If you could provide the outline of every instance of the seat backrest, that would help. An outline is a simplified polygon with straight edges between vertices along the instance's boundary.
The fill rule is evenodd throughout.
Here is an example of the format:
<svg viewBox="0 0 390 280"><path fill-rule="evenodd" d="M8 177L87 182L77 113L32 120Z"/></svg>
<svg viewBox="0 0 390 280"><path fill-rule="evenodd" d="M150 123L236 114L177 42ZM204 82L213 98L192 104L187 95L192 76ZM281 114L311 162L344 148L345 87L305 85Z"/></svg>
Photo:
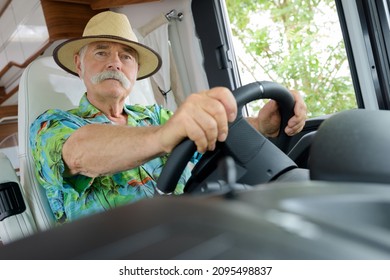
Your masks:
<svg viewBox="0 0 390 280"><path fill-rule="evenodd" d="M335 114L321 124L313 140L309 158L310 176L312 180L336 181L339 182L364 182L373 183L390 184L389 160L390 158L390 133L388 129L390 126L390 112L386 110L351 109Z"/></svg>
<svg viewBox="0 0 390 280"><path fill-rule="evenodd" d="M18 125L20 172L20 181L25 193L27 201L33 214L38 230L46 230L53 226L54 222L54 217L51 211L43 188L41 187L36 179L34 166L31 153L29 150L29 129L32 122L41 114L48 109L57 109L68 110L77 106L81 97L85 91L85 87L83 83L79 78L67 73L56 65L52 57L42 57L32 62L24 71L20 80L18 98Z"/></svg>

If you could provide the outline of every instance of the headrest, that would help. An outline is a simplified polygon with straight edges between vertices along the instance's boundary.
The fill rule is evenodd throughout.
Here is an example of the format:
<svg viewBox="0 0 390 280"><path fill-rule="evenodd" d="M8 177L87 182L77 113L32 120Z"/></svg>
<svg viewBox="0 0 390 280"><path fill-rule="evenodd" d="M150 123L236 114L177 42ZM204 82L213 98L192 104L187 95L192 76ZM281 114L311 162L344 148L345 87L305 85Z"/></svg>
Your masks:
<svg viewBox="0 0 390 280"><path fill-rule="evenodd" d="M338 181L359 182L390 183L390 112L388 111L357 109L338 113L323 122L314 138L311 149L309 159L310 176L312 180Z"/></svg>

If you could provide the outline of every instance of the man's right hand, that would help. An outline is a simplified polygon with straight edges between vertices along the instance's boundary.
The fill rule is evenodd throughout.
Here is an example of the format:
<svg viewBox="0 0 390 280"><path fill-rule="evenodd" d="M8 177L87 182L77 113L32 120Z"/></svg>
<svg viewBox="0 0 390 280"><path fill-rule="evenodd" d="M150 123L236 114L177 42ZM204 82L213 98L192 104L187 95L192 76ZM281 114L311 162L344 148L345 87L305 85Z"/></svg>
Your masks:
<svg viewBox="0 0 390 280"><path fill-rule="evenodd" d="M194 142L197 148L198 152L203 153L209 150L211 151L215 149L216 141L225 141L228 133L228 122L233 122L237 115L237 105L232 92L228 89L221 86L195 94L191 94L177 110L171 118L160 130L160 136L162 148L165 152L170 153L183 139L188 138Z"/></svg>

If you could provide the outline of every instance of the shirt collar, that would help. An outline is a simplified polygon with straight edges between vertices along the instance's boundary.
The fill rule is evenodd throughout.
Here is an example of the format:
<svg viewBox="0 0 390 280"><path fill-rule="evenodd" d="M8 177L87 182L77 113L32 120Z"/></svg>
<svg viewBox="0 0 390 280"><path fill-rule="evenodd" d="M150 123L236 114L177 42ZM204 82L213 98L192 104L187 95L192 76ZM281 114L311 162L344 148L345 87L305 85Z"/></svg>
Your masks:
<svg viewBox="0 0 390 280"><path fill-rule="evenodd" d="M90 103L87 97L87 93L85 93L80 100L79 104L78 111L79 116L89 120L90 122L103 123L112 123L100 110ZM149 115L145 113L145 107L140 105L128 105L124 104L124 110L128 116L128 125L135 125L138 121L149 118Z"/></svg>
<svg viewBox="0 0 390 280"><path fill-rule="evenodd" d="M111 123L111 122L102 112L89 102L86 92L82 97L79 103L78 112L81 117L87 119L92 122L107 123Z"/></svg>

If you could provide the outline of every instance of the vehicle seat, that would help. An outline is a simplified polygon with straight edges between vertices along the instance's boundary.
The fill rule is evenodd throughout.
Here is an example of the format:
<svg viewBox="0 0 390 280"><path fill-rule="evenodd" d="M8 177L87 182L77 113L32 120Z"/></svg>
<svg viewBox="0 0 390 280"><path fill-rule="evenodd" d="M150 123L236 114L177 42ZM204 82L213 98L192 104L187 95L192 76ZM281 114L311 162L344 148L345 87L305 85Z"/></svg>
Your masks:
<svg viewBox="0 0 390 280"><path fill-rule="evenodd" d="M44 191L36 179L34 166L31 152L29 150L29 129L32 122L41 114L50 108L67 110L77 106L82 95L85 91L84 85L79 78L67 73L56 65L52 57L42 57L32 62L24 71L20 80L18 98L18 125L20 172L20 180L26 196L26 199L31 208L38 230L45 230L51 228L55 221Z"/></svg>
<svg viewBox="0 0 390 280"><path fill-rule="evenodd" d="M41 114L49 109L59 109L66 110L77 107L80 99L86 90L82 81L77 77L66 72L55 63L53 56L37 58L25 69L20 80L18 98L18 115L19 119L18 124L19 149L20 169L20 181L25 193L27 201L31 208L38 230L42 231L51 228L54 224L55 220L46 197L44 189L40 186L35 176L35 168L33 162L32 155L29 150L29 129L32 122ZM134 103L146 105L156 103L154 97L149 79L144 79L136 82L132 92L127 101L129 103Z"/></svg>
<svg viewBox="0 0 390 280"><path fill-rule="evenodd" d="M310 176L312 180L347 182L365 182L390 184L390 171L389 167L390 155L390 133L388 128L390 127L390 112L382 110L355 109L337 113L322 123L314 138L311 149L309 158Z"/></svg>

